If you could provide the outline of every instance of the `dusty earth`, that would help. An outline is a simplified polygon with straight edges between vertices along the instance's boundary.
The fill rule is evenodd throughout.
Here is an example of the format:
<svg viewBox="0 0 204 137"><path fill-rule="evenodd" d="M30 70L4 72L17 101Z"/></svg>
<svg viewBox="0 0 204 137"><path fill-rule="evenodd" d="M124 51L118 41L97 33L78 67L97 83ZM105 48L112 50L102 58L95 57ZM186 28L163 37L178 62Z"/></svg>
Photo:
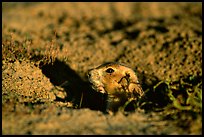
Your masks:
<svg viewBox="0 0 204 137"><path fill-rule="evenodd" d="M202 134L202 15L202 3L17 3L2 3L2 99L2 134L143 134ZM134 111L129 112L122 109L113 115L104 113L103 95L99 94L92 90L88 82L87 75L88 70L106 62L120 62L132 68L139 76L146 96L137 103Z"/></svg>

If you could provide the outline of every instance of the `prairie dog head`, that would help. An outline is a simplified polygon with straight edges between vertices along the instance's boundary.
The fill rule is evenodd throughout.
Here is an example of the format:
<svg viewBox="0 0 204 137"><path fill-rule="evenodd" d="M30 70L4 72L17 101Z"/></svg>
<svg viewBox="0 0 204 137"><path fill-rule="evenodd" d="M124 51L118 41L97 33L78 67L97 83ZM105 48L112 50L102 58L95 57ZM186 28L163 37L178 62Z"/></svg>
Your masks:
<svg viewBox="0 0 204 137"><path fill-rule="evenodd" d="M88 75L89 80L92 84L93 89L94 89L98 92L109 94L114 94L119 89L123 87L127 87L127 91L125 92L133 92L134 88L133 90L135 84L139 84L138 78L137 77L134 71L130 68L125 66L118 63L105 63L107 64L100 65L100 66L93 69L89 70Z"/></svg>

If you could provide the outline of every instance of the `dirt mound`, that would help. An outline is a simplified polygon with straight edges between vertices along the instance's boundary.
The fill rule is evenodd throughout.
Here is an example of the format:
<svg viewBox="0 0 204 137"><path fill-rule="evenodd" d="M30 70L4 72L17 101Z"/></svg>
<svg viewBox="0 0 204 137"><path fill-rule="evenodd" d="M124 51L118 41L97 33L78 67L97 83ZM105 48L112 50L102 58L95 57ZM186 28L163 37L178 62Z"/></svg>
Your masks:
<svg viewBox="0 0 204 137"><path fill-rule="evenodd" d="M202 3L123 3L119 2L111 3L80 3L76 2L66 3L3 3L2 24L2 134L202 134L202 22ZM97 93L92 90L88 82L87 75L88 70L106 62L119 62L125 64L135 70L139 77L146 95L139 103L134 112L126 112L120 111L114 115L111 115L103 113L104 108L103 103L103 95Z"/></svg>

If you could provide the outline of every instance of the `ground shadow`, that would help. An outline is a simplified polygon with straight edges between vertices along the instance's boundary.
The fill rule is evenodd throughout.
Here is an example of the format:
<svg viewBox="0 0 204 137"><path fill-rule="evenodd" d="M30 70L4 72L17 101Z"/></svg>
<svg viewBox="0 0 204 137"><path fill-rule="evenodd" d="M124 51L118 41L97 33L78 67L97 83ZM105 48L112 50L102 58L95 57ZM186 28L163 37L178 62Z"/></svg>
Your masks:
<svg viewBox="0 0 204 137"><path fill-rule="evenodd" d="M99 110L104 111L105 109L105 103L104 101L105 95L94 91L93 90L89 84L88 82L82 80L77 73L73 70L65 63L56 59L53 63L49 64L44 64L46 65L41 66L42 73L47 77L51 80L50 81L53 85L62 87L66 92L67 93L67 97L63 99L58 97L57 97L55 101L67 102L71 102L70 101L78 108L89 108L95 110Z"/></svg>

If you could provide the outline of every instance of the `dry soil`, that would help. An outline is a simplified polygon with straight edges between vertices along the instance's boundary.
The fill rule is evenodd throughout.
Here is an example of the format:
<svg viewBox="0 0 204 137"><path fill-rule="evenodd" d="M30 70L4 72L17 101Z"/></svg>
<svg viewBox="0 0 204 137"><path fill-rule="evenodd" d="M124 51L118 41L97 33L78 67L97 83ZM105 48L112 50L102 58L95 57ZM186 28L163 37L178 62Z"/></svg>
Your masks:
<svg viewBox="0 0 204 137"><path fill-rule="evenodd" d="M113 115L107 114L103 112L103 104L101 100L102 96L91 89L86 75L88 70L106 62L120 62L132 68L139 76L143 88L147 93L157 82L166 80L176 81L193 76L200 80L202 76L202 3L123 3L119 2L111 3L80 3L76 2L68 3L57 2L55 3L2 3L2 118L2 134L142 134L202 134L202 121L201 110L193 116L189 115L189 111L180 113L172 117L168 118L171 112L162 110L167 107L167 103L162 106L163 97L149 96L149 99L161 105L158 111L151 110L146 103L146 107L137 108L135 112L124 112L120 111Z"/></svg>

